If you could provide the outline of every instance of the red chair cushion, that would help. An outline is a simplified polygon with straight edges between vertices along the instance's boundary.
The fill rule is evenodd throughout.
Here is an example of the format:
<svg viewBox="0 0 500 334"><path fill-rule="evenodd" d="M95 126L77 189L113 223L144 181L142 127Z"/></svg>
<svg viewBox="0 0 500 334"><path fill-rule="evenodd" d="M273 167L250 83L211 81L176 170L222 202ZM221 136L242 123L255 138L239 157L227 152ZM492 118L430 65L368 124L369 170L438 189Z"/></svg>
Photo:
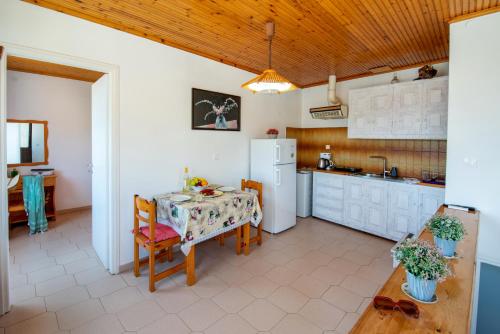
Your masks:
<svg viewBox="0 0 500 334"><path fill-rule="evenodd" d="M156 223L155 234L155 242L159 242L179 236L172 228L166 225L160 223ZM149 238L150 236L150 230L149 226L144 226L139 228L140 232Z"/></svg>

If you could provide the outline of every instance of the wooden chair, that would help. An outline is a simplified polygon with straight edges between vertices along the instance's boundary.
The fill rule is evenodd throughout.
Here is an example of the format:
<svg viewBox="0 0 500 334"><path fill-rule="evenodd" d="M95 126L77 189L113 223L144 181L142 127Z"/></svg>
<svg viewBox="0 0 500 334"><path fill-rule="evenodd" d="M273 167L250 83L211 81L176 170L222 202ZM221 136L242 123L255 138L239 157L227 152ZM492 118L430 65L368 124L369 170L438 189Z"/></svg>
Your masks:
<svg viewBox="0 0 500 334"><path fill-rule="evenodd" d="M249 190L253 190L257 192L257 196L259 204L263 211L263 187L262 183L256 181L241 179L241 190L244 191ZM221 246L224 246L224 239L229 236L236 235L236 250L237 254L241 254L242 228L240 225L240 227L222 234L218 237L220 247ZM262 233L263 221L257 226L257 232L255 236L251 236L249 242L251 244L256 243L260 246L262 243Z"/></svg>
<svg viewBox="0 0 500 334"><path fill-rule="evenodd" d="M164 261L165 257L169 262L173 261L173 253L172 249L174 245L179 244L181 240L179 235L170 227L156 221L156 201L149 201L134 194L134 273L136 277L140 277L140 267L149 263L149 288L150 292L156 291L155 282L156 282L186 268L186 261L169 268L164 271L159 273L155 273L155 264L157 259ZM139 246L144 247L149 253L148 258L139 260ZM145 222L147 226L140 227L140 222Z"/></svg>

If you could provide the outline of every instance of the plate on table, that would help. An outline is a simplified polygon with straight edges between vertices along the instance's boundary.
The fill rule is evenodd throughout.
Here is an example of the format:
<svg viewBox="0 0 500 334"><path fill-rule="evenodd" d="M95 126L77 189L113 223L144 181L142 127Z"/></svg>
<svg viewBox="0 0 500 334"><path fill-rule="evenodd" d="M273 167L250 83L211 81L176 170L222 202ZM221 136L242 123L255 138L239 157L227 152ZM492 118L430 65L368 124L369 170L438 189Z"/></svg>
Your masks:
<svg viewBox="0 0 500 334"><path fill-rule="evenodd" d="M216 189L223 192L232 192L236 190L236 188L228 186L223 186Z"/></svg>
<svg viewBox="0 0 500 334"><path fill-rule="evenodd" d="M205 198L213 198L218 197L223 195L223 192L218 190L214 190L209 192L207 191L208 189L207 190L200 192L203 196Z"/></svg>
<svg viewBox="0 0 500 334"><path fill-rule="evenodd" d="M170 199L171 201L176 202L183 202L191 200L191 196L180 194L175 194L170 197Z"/></svg>

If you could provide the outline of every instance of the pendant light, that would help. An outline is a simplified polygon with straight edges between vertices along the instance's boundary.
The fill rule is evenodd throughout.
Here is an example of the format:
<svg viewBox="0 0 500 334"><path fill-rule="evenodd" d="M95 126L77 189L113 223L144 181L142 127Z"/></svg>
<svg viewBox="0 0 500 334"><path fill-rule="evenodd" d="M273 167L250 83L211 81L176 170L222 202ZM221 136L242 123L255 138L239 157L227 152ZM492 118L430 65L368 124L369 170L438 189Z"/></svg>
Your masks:
<svg viewBox="0 0 500 334"><path fill-rule="evenodd" d="M249 90L255 93L260 93L277 94L294 90L298 88L288 80L276 72L271 66L272 52L272 42L275 32L275 27L274 22L266 22L266 30L267 38L269 43L268 48L268 69L264 70L263 73L243 84L241 87Z"/></svg>

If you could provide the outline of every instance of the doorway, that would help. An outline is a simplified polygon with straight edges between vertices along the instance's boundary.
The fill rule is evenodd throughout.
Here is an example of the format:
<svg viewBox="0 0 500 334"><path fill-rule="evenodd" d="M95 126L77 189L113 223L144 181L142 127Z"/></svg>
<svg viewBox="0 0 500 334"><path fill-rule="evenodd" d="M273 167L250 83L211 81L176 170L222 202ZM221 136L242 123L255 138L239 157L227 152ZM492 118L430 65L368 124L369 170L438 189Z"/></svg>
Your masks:
<svg viewBox="0 0 500 334"><path fill-rule="evenodd" d="M113 274L118 273L119 269L118 204L118 98L118 70L116 66L94 61L4 43L0 61L0 129L6 129L7 115L7 60L9 56L18 59L28 59L35 63L39 62L56 66L78 69L89 72L101 72L101 77L92 84L92 163L87 166L92 173L92 245L97 256L101 261L106 269ZM1 136L0 156L2 193L0 199L1 220L0 231L0 314L6 313L10 309L9 286L9 231L7 185L7 162L6 131L2 131Z"/></svg>

